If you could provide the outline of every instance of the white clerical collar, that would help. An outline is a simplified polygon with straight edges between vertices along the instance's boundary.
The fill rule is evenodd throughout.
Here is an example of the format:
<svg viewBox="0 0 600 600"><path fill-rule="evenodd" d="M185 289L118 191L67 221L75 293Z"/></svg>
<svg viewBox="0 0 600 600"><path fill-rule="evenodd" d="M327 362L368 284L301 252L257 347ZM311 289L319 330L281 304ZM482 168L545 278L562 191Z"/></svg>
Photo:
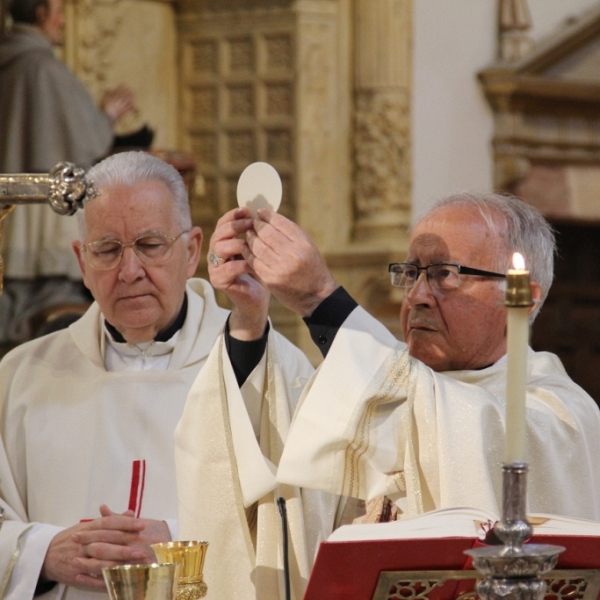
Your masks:
<svg viewBox="0 0 600 600"><path fill-rule="evenodd" d="M180 329L167 341L152 341L135 344L115 341L106 325L106 321L102 318L103 336L106 344L104 350L104 358L105 366L108 371L129 371L162 370L168 370L171 357L179 336Z"/></svg>

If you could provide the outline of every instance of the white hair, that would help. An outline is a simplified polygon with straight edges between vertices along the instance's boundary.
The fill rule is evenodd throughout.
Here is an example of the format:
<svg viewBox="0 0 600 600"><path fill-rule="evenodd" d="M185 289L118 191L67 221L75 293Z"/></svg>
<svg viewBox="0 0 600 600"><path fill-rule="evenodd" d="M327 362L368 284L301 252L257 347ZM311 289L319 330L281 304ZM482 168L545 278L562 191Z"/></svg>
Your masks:
<svg viewBox="0 0 600 600"><path fill-rule="evenodd" d="M155 180L163 182L172 195L174 213L181 226L184 230L191 229L192 223L187 189L179 172L172 166L160 159L145 152L137 151L131 151L113 154L95 165L88 171L87 178L93 182L100 192L102 188L120 185L133 185L137 183ZM86 234L85 211L85 204L83 209L78 210L76 214L79 230L79 237L82 242Z"/></svg>
<svg viewBox="0 0 600 600"><path fill-rule="evenodd" d="M426 218L439 209L451 206L464 205L476 208L490 229L499 237L499 241L504 250L497 257L495 269L503 274L511 266L513 253L519 252L526 258L532 281L539 284L541 291L541 297L529 320L534 320L547 296L552 283L554 271L554 258L556 251L555 237L551 226L537 209L525 202L513 196L497 194L482 194L470 192L460 192L443 198L434 203L419 220ZM503 224L503 228L499 229L498 220Z"/></svg>

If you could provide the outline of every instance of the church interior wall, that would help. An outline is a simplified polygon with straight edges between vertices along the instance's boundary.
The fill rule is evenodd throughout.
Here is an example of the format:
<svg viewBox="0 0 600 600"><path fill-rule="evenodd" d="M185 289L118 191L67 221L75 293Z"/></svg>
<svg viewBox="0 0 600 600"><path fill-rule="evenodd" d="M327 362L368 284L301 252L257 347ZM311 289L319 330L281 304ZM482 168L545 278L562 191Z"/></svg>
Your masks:
<svg viewBox="0 0 600 600"><path fill-rule="evenodd" d="M413 172L412 221L436 198L459 190L491 191L493 186L493 159L491 143L493 132L493 115L477 80L476 73L497 59L497 2L473 0L416 0L414 4L413 97L412 106ZM598 6L598 0L528 0L533 26L528 33L536 42L557 31L566 19L579 16L588 9Z"/></svg>

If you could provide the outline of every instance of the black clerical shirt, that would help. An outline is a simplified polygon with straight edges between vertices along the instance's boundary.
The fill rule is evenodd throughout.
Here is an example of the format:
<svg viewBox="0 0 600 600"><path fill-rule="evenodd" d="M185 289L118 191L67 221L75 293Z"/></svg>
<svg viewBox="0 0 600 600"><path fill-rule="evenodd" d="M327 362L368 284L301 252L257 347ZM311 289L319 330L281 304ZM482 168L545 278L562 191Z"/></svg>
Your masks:
<svg viewBox="0 0 600 600"><path fill-rule="evenodd" d="M331 346L339 329L350 314L358 305L343 287L338 287L332 294L320 303L311 316L303 319L308 327L312 338L325 358ZM267 342L269 327L268 323L262 338L251 341L242 341L231 337L229 329L229 322L227 322L225 333L226 346L238 384L241 387L263 356Z"/></svg>

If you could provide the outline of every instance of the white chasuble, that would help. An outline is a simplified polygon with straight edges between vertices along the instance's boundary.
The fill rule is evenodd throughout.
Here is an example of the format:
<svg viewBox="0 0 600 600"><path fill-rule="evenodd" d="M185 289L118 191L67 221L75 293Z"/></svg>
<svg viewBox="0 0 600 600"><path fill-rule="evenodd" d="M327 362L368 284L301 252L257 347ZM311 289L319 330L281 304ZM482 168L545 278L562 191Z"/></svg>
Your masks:
<svg viewBox="0 0 600 600"><path fill-rule="evenodd" d="M6 356L0 364L0 391L3 402L0 424L3 444L0 450L0 502L9 517L0 530L0 583L11 574L2 598L21 600L32 597L49 544L56 533L83 520L99 517L99 506L105 502L116 513L132 508L140 517L167 521L173 536L177 536L177 506L173 435L190 389L224 324L229 312L217 306L211 286L201 280L189 280L187 289L188 311L167 369L160 371L106 371L102 350L103 328L99 307L95 303L84 316L71 327L20 346ZM39 598L70 600L102 600L108 598L106 593L58 585Z"/></svg>
<svg viewBox="0 0 600 600"><path fill-rule="evenodd" d="M409 516L436 509L470 505L498 514L501 497L501 467L504 452L506 359L482 370L438 373L408 355L407 347L360 307L354 310L339 330L330 351L306 389L295 416L278 470L278 481L364 499L387 495ZM546 353L528 352L527 412L527 450L529 458L528 511L600 520L600 412L592 399L568 377L556 356Z"/></svg>
<svg viewBox="0 0 600 600"><path fill-rule="evenodd" d="M204 572L209 599L248 600L278 600L284 598L282 520L277 507L277 497L286 499L289 537L289 564L292 598L301 600L318 545L331 531L337 505L337 497L276 483L275 474L287 435L296 400L313 370L304 356L280 335L270 332L265 367L262 362L240 391L222 340L218 340L192 390L176 432L176 460L179 506L179 530L181 538L207 540L209 544ZM260 443L256 437L244 400L253 386L263 399L260 425Z"/></svg>

